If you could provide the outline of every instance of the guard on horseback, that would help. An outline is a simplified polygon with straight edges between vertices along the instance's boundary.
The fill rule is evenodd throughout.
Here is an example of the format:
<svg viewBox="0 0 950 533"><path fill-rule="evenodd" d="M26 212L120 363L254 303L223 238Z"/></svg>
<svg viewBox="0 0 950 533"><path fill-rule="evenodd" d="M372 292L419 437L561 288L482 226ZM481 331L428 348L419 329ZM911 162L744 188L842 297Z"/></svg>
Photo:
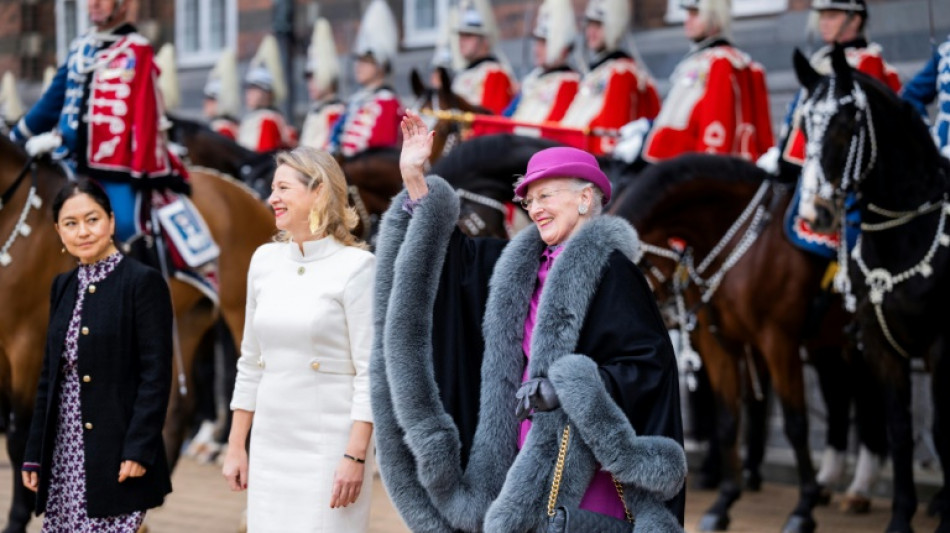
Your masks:
<svg viewBox="0 0 950 533"><path fill-rule="evenodd" d="M653 80L649 73L622 49L622 41L629 23L631 14L629 0L589 0L584 14L586 22L585 34L588 50L594 54L590 72L584 76L577 94L561 124L566 126L587 129L600 129L614 132L627 123L640 118L654 119L659 112L660 102ZM600 137L601 151L610 153L617 139L612 134Z"/></svg>
<svg viewBox="0 0 950 533"><path fill-rule="evenodd" d="M528 74L521 84L521 91L503 113L516 121L539 124L547 122L560 122L578 91L580 75L568 65L568 57L572 49L576 30L570 0L545 0L539 9L536 25L532 34L534 41L534 52L536 68Z"/></svg>
<svg viewBox="0 0 950 533"><path fill-rule="evenodd" d="M345 110L345 105L338 96L339 74L339 63L329 21L321 17L316 22L308 52L307 62L305 71L308 90L312 103L302 127L300 145L321 149L327 146L333 128Z"/></svg>
<svg viewBox="0 0 950 533"><path fill-rule="evenodd" d="M287 91L285 85L278 47L275 36L269 35L264 38L249 66L245 79L245 103L248 113L241 122L237 141L246 148L260 152L264 152L289 148L296 144L296 136L284 117L276 108L286 97Z"/></svg>
<svg viewBox="0 0 950 533"><path fill-rule="evenodd" d="M852 67L879 80L896 92L900 90L901 84L895 70L883 59L881 46L868 41L864 31L867 22L868 12L865 0L813 0L812 5L814 30L819 34L824 44L810 59L812 66L820 73L827 74L831 72L831 51L835 45L843 48L848 62ZM803 91L799 91L790 103L783 125L780 145L782 165L793 165L791 174L797 177L805 158L805 140L801 127L799 102L803 100L805 95ZM783 173L790 169L784 168Z"/></svg>
<svg viewBox="0 0 950 533"><path fill-rule="evenodd" d="M764 69L730 42L731 0L680 0L680 6L687 11L684 26L686 34L693 44L690 51L671 74L671 89L663 103L661 110L644 142L642 159L654 163L688 152L699 152L739 156L753 161L773 144Z"/></svg>
<svg viewBox="0 0 950 533"><path fill-rule="evenodd" d="M943 156L950 159L950 35L947 40L936 48L932 57L924 67L903 89L902 98L912 104L924 117L928 116L926 106L936 99L938 103L935 118L932 125L932 131L934 139Z"/></svg>
<svg viewBox="0 0 950 533"><path fill-rule="evenodd" d="M208 79L203 89L204 100L203 105L203 114L209 121L209 128L235 142L238 138L239 124L237 118L240 113L240 103L237 91L238 87L237 62L234 50L227 49L222 53L214 67L208 75Z"/></svg>
<svg viewBox="0 0 950 533"><path fill-rule="evenodd" d="M468 0L460 6L459 21L456 28L459 52L467 66L456 74L452 84L452 91L473 105L482 107L496 114L501 114L510 103L516 91L516 83L508 67L497 58L494 51L498 41L498 31L491 8L486 0Z"/></svg>
<svg viewBox="0 0 950 533"><path fill-rule="evenodd" d="M368 7L361 22L354 49L355 56L354 77L361 88L348 99L345 114L338 120L331 137L329 151L338 152L348 159L371 148L395 147L398 139L401 116L400 104L397 95L387 82L398 47L398 31L394 16L384 0L374 0Z"/></svg>
<svg viewBox="0 0 950 533"><path fill-rule="evenodd" d="M41 98L17 124L11 133L13 141L25 142L31 154L51 152L54 159L62 162L71 173L89 176L99 181L109 195L115 213L117 238L124 241L143 231L142 200L153 200L140 192L166 190L188 193L187 172L179 159L169 151L164 135L159 129L165 113L156 83L158 73L151 44L127 21L128 3L123 0L114 0L107 16L91 20L95 28L73 41L66 60Z"/></svg>

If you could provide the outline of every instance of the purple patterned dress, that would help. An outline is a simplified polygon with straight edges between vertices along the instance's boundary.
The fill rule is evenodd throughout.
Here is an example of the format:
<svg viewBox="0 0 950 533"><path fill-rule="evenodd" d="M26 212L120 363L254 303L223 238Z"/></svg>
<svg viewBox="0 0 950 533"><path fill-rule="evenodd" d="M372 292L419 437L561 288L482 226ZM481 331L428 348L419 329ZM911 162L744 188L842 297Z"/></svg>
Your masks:
<svg viewBox="0 0 950 533"><path fill-rule="evenodd" d="M103 518L90 518L87 513L85 460L80 404L80 382L77 369L78 347L84 297L90 284L101 282L111 273L122 259L122 254L116 253L93 264L80 266L78 270L78 295L66 336L64 352L62 358L61 385L57 431L52 463L48 502L42 533L127 533L136 533L144 519L144 511ZM115 474L118 475L120 465L116 464Z"/></svg>

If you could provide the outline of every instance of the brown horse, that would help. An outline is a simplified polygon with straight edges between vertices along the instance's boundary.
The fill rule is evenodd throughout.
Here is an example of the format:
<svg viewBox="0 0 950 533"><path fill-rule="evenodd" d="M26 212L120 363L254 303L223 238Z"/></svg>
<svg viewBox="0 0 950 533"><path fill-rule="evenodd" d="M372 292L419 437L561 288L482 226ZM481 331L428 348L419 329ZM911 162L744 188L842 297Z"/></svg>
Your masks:
<svg viewBox="0 0 950 533"><path fill-rule="evenodd" d="M683 299L681 308L691 309L695 325L691 336L707 370L717 401L717 432L723 455L725 479L720 487L720 496L700 522L700 530L724 530L729 524L728 510L742 492L737 438L742 382L739 357L747 345L765 362L783 410L786 435L794 448L801 488L800 498L783 531L814 531L813 509L820 495L809 451L802 363L799 353L811 301L816 297L827 262L793 247L783 234L782 219L791 197L790 191L766 179L768 175L747 161L717 156L688 155L651 167L637 178L610 210L632 221L647 247L643 262L661 301L680 294ZM823 324L825 333L810 341L811 358L840 357L846 316L837 306ZM682 243L677 250L671 249L670 242Z"/></svg>
<svg viewBox="0 0 950 533"><path fill-rule="evenodd" d="M4 305L0 307L0 396L7 421L7 447L14 470L14 496L6 532L23 532L29 521L33 496L21 486L19 469L22 461L43 354L49 310L49 289L56 274L74 268L75 261L60 251L61 245L55 232L49 204L56 193L67 181L60 169L40 161L17 182L16 178L25 167L28 158L19 148L5 139L0 139L0 188L4 200L0 215L0 232L5 238L17 234L8 250L11 263L0 267L0 293L4 294ZM175 360L175 372L184 374L189 392L194 389L191 373L198 345L220 312L236 340L243 336L247 268L254 250L273 235L273 221L269 211L245 186L221 174L201 169L191 171L192 200L206 220L221 251L219 261L220 309L216 310L203 294L191 286L175 280L170 281L181 357ZM164 434L169 458L174 465L194 408L194 394L180 395L178 386L173 388ZM40 207L29 207L34 195L41 202Z"/></svg>

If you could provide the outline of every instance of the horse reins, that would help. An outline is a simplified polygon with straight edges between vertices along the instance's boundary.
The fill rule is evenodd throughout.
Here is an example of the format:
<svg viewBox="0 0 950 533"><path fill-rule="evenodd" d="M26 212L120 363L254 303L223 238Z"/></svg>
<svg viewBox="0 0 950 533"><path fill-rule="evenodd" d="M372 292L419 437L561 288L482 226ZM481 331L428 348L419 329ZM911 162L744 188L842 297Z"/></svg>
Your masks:
<svg viewBox="0 0 950 533"><path fill-rule="evenodd" d="M774 192L774 183L766 179L760 185L753 197L723 236L699 265L695 268L691 248L687 247L681 251L641 242L641 255L637 263L646 264L650 272L662 286L667 282L666 276L646 258L648 254L672 260L676 264L672 279L672 290L679 327L683 328L678 353L679 365L686 374L689 390L695 390L697 385L695 374L702 366L698 353L692 348L689 337L691 331L695 328L697 311L710 302L725 276L749 250L761 234L770 217L771 205L766 206L765 196L771 189L773 202L779 197ZM733 242L743 225L745 231L714 273L707 278L703 278L703 274L723 253L729 243ZM700 301L687 310L685 295L691 281L701 292Z"/></svg>
<svg viewBox="0 0 950 533"><path fill-rule="evenodd" d="M31 177L31 184L26 201L11 234L0 249L0 266L5 267L12 263L12 257L9 251L18 236L27 237L33 229L26 223L30 208L41 209L43 201L36 193L37 185L37 171L35 163L35 156L30 156L14 181L0 196L0 211L8 204L28 173Z"/></svg>

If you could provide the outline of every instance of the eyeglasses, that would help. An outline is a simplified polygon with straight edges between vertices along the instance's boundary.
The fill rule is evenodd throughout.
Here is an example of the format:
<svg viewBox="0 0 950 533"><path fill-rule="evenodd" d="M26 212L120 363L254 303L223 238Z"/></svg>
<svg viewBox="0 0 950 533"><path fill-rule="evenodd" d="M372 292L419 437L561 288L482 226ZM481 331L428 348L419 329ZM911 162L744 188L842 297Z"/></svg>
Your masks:
<svg viewBox="0 0 950 533"><path fill-rule="evenodd" d="M520 201L521 206L526 210L530 210L531 206L535 203L539 205L546 205L550 200L554 196L558 193L570 189L566 188L559 188L546 191L541 193L536 198L525 198Z"/></svg>

